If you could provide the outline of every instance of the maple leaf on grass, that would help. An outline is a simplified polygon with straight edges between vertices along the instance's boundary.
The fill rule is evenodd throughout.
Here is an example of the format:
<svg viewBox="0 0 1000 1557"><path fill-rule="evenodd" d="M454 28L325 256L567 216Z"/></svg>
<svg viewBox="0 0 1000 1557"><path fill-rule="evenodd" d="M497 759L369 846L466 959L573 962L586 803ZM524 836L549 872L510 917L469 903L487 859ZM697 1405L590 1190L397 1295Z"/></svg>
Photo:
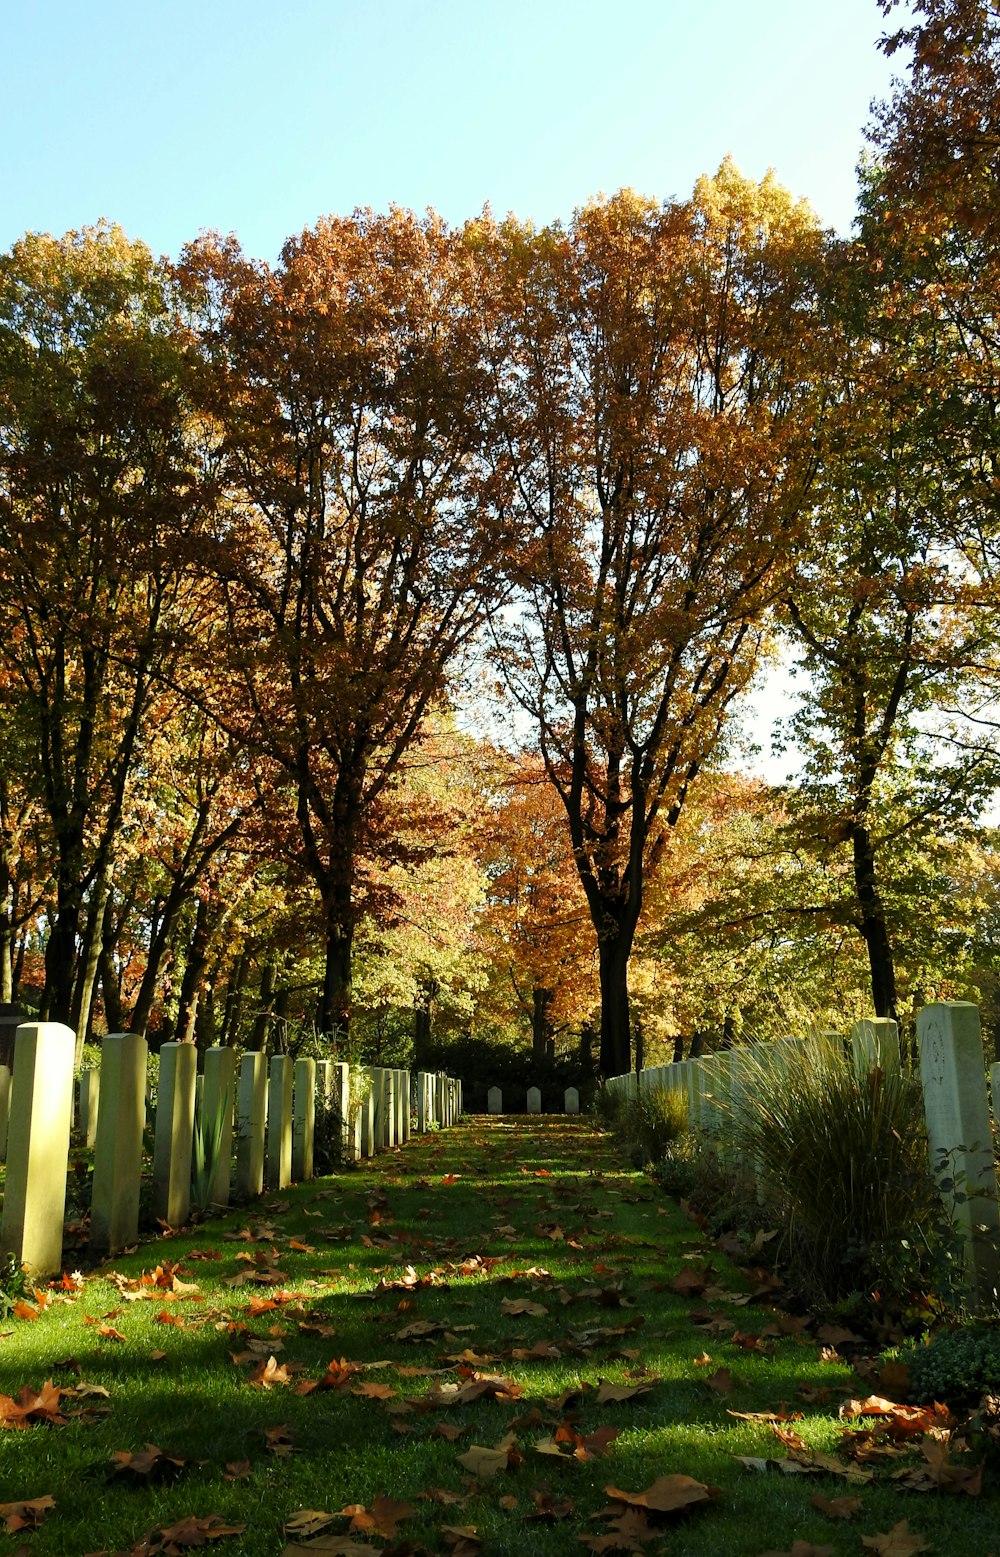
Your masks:
<svg viewBox="0 0 1000 1557"><path fill-rule="evenodd" d="M930 1550L929 1544L920 1534L909 1530L908 1522L904 1520L896 1524L891 1531L870 1536L862 1536L862 1544L880 1557L912 1557L912 1554Z"/></svg>
<svg viewBox="0 0 1000 1557"><path fill-rule="evenodd" d="M227 1524L219 1514L214 1513L204 1516L187 1516L172 1526L155 1531L133 1549L137 1557L144 1557L148 1554L160 1554L164 1557L177 1557L190 1548L203 1546L209 1542L244 1533L246 1524Z"/></svg>
<svg viewBox="0 0 1000 1557"><path fill-rule="evenodd" d="M709 1486L683 1474L669 1474L657 1478L648 1488L638 1493L629 1493L610 1485L604 1489L607 1496L632 1508L641 1508L658 1513L672 1513L708 1502L719 1495L719 1489Z"/></svg>
<svg viewBox="0 0 1000 1557"><path fill-rule="evenodd" d="M66 1419L59 1409L60 1396L67 1392L58 1389L49 1378L38 1392L33 1391L30 1386L23 1386L16 1400L7 1395L0 1394L0 1427L22 1429L35 1422L46 1422L52 1425L65 1425Z"/></svg>
<svg viewBox="0 0 1000 1557"><path fill-rule="evenodd" d="M126 1476L139 1480L170 1477L177 1474L189 1464L184 1458L162 1450L157 1446L147 1443L145 1449L134 1453L129 1451L115 1451L112 1455L113 1474Z"/></svg>
<svg viewBox="0 0 1000 1557"><path fill-rule="evenodd" d="M523 1463L523 1459L517 1447L513 1434L509 1434L494 1448L474 1445L466 1452L458 1456L458 1462L479 1480L491 1480L503 1470L514 1468Z"/></svg>
<svg viewBox="0 0 1000 1557"><path fill-rule="evenodd" d="M831 1519L849 1520L862 1511L864 1506L862 1498L846 1496L832 1499L827 1499L817 1494L810 1498L811 1505Z"/></svg>
<svg viewBox="0 0 1000 1557"><path fill-rule="evenodd" d="M5 1521L5 1528L8 1533L14 1533L21 1530L31 1530L38 1527L47 1513L56 1505L53 1496L47 1495L40 1498L6 1503L0 1503L0 1517Z"/></svg>

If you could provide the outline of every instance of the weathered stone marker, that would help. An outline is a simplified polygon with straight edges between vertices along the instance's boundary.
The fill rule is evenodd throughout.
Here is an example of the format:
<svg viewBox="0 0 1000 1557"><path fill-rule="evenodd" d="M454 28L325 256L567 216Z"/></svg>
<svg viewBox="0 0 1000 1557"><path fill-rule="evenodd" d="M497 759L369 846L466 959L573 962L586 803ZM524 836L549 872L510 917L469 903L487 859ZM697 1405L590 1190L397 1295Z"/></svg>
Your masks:
<svg viewBox="0 0 1000 1557"><path fill-rule="evenodd" d="M577 1088L570 1087L565 1090L564 1097L564 1109L567 1114L578 1114L580 1110L579 1092Z"/></svg>
<svg viewBox="0 0 1000 1557"><path fill-rule="evenodd" d="M201 1118L211 1134L213 1145L215 1128L219 1129L218 1144L209 1191L209 1202L211 1206L228 1207L230 1199L235 1092L236 1056L233 1049L214 1045L205 1052L201 1097Z"/></svg>
<svg viewBox="0 0 1000 1557"><path fill-rule="evenodd" d="M433 1097L432 1086L433 1078L430 1073L423 1071L417 1071L417 1129L422 1133L427 1131L433 1118Z"/></svg>
<svg viewBox="0 0 1000 1557"><path fill-rule="evenodd" d="M897 1022L887 1018L867 1018L854 1024L849 1033L850 1048L855 1072L859 1075L866 1074L875 1068L885 1071L893 1070L898 1071L900 1067L900 1048Z"/></svg>
<svg viewBox="0 0 1000 1557"><path fill-rule="evenodd" d="M88 1148L93 1147L96 1139L100 1085L100 1071L94 1067L81 1073L77 1084L78 1128L84 1147Z"/></svg>
<svg viewBox="0 0 1000 1557"><path fill-rule="evenodd" d="M236 1183L237 1193L241 1199L254 1199L262 1193L264 1180L265 1142L267 1111L267 1075L265 1054L249 1050L241 1059L238 1093Z"/></svg>
<svg viewBox="0 0 1000 1557"><path fill-rule="evenodd" d="M89 1247L96 1256L115 1253L137 1240L142 1166L142 1140L145 1121L148 1043L140 1034L108 1034L101 1043L101 1084L96 1133Z"/></svg>
<svg viewBox="0 0 1000 1557"><path fill-rule="evenodd" d="M173 1228L186 1223L190 1206L197 1056L196 1045L188 1043L165 1043L160 1047L153 1167L153 1201L155 1214Z"/></svg>
<svg viewBox="0 0 1000 1557"><path fill-rule="evenodd" d="M332 1103L340 1123L341 1133L340 1145L343 1162L355 1162L362 1154L362 1124L359 1107L352 1095L352 1078L350 1064L339 1062L332 1066L333 1085L332 1094Z"/></svg>
<svg viewBox="0 0 1000 1557"><path fill-rule="evenodd" d="M272 1191L286 1188L291 1181L292 1149L292 1118L294 1062L289 1055L276 1055L271 1058L268 1085L267 1145L265 1161L265 1184Z"/></svg>
<svg viewBox="0 0 1000 1557"><path fill-rule="evenodd" d="M0 1253L9 1253L35 1274L48 1274L60 1270L67 1171L73 1106L73 1066L75 1038L71 1029L60 1023L22 1023L16 1030L7 1150L7 1164L2 1223L0 1227Z"/></svg>
<svg viewBox="0 0 1000 1557"><path fill-rule="evenodd" d="M0 1065L0 1162L5 1161L10 1101L11 1079L11 1068L5 1065Z"/></svg>
<svg viewBox="0 0 1000 1557"><path fill-rule="evenodd" d="M361 1077L362 1095L359 1108L361 1157L371 1158L375 1152L375 1114L376 1088L374 1072L370 1066L362 1071Z"/></svg>
<svg viewBox="0 0 1000 1557"><path fill-rule="evenodd" d="M946 1002L929 1005L918 1013L916 1025L932 1173L939 1179L954 1180L964 1197L956 1202L949 1191L941 1191L965 1240L968 1280L975 1300L981 1307L994 1302L1000 1274L998 1239L1000 1232L990 1116L986 1098L985 1065L977 1006L962 1002Z"/></svg>
<svg viewBox="0 0 1000 1557"><path fill-rule="evenodd" d="M489 1089L487 1096L487 1109L490 1114L500 1114L503 1112L502 1103L502 1092L501 1088L494 1086Z"/></svg>
<svg viewBox="0 0 1000 1557"><path fill-rule="evenodd" d="M527 1113L541 1113L541 1094L538 1087L534 1086L528 1089L527 1096Z"/></svg>
<svg viewBox="0 0 1000 1557"><path fill-rule="evenodd" d="M294 1066L293 1101L292 1176L297 1183L312 1179L314 1170L314 1148L316 1081L316 1061L310 1057L295 1059Z"/></svg>

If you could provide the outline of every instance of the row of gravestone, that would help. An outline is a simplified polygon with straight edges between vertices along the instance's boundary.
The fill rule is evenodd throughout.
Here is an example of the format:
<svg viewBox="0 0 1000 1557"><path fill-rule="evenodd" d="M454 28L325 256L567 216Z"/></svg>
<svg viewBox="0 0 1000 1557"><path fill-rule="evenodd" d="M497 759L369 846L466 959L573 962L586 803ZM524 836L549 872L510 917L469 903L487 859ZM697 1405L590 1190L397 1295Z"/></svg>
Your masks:
<svg viewBox="0 0 1000 1557"><path fill-rule="evenodd" d="M405 1143L415 1122L418 1131L451 1126L462 1114L462 1083L444 1075L378 1067L355 1067L331 1061L245 1053L238 1066L234 1050L216 1047L205 1051L203 1074L197 1075L198 1052L192 1044L163 1044L159 1052L152 1169L153 1213L172 1228L184 1224L190 1211L193 1171L201 1149L205 1203L222 1209L234 1193L243 1201L312 1177L317 1105L339 1121L342 1157L350 1162ZM0 1065L0 1141L7 1163L0 1235L0 1250L39 1275L60 1269L74 1093L74 1034L59 1023L26 1023L16 1029L13 1072ZM102 1040L100 1069L84 1073L79 1082L78 1123L83 1140L94 1148L90 1241L94 1256L115 1252L137 1240L147 1102L148 1044L136 1034L113 1034Z"/></svg>
<svg viewBox="0 0 1000 1557"><path fill-rule="evenodd" d="M489 1089L487 1096L487 1109L489 1114L500 1114L504 1113L502 1088L494 1086ZM577 1114L580 1110L580 1102L578 1089L571 1087L565 1090L563 1111L568 1114ZM527 1090L526 1109L528 1113L540 1113L542 1109L541 1090L537 1087L532 1087Z"/></svg>
<svg viewBox="0 0 1000 1557"><path fill-rule="evenodd" d="M916 1031L931 1170L941 1182L942 1195L964 1242L969 1293L980 1305L994 1304L1000 1291L1000 1212L986 1067L977 1006L963 1002L939 1002L917 1013ZM611 1078L606 1084L611 1093L632 1100L647 1090L676 1090L685 1098L691 1127L713 1138L722 1157L729 1152L730 1121L739 1117L757 1074L789 1068L794 1053L822 1057L823 1046L833 1046L849 1054L859 1075L901 1067L898 1027L893 1020L870 1018L853 1025L847 1034L831 1032L730 1049L708 1056ZM1000 1064L993 1064L989 1074L994 1114L1000 1120Z"/></svg>

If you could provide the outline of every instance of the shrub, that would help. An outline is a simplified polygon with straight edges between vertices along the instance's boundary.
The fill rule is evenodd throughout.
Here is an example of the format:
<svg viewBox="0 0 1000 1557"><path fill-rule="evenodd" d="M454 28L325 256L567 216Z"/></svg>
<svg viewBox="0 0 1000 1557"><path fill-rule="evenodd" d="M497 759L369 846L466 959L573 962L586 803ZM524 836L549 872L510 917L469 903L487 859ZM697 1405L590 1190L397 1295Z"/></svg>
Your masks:
<svg viewBox="0 0 1000 1557"><path fill-rule="evenodd" d="M6 1319L13 1311L17 1303L27 1296L29 1289L29 1280L23 1268L12 1253L8 1252L0 1261L0 1319Z"/></svg>
<svg viewBox="0 0 1000 1557"><path fill-rule="evenodd" d="M603 1087L598 1090L595 1100L596 1110L604 1125L616 1135L637 1166L662 1162L687 1135L689 1129L687 1100L678 1093L661 1089L641 1088L636 1095L624 1097Z"/></svg>
<svg viewBox="0 0 1000 1557"><path fill-rule="evenodd" d="M834 1301L878 1287L883 1301L903 1299L937 1251L927 1229L944 1229L941 1203L929 1175L920 1083L897 1068L859 1071L839 1047L813 1043L783 1056L780 1068L747 1061L743 1091L732 1107L731 1132L738 1151L753 1168L762 1197L778 1219L791 1278L813 1300Z"/></svg>
<svg viewBox="0 0 1000 1557"><path fill-rule="evenodd" d="M977 1325L938 1333L931 1341L904 1358L909 1368L911 1397L917 1402L974 1403L986 1394L996 1393L1000 1382L1000 1327Z"/></svg>

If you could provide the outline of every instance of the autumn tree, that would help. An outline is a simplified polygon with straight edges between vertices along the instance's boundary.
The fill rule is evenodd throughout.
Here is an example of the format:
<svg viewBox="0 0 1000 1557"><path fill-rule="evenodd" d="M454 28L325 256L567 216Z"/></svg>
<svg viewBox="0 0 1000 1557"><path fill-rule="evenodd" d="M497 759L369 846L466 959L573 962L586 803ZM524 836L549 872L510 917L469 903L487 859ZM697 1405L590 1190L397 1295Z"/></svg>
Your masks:
<svg viewBox="0 0 1000 1557"><path fill-rule="evenodd" d="M5 647L7 711L18 721L30 759L22 768L46 821L54 882L48 929L43 1015L86 1031L97 971L101 931L130 780L142 756L157 686L198 612L199 585L190 568L190 541L212 504L210 458L194 431L190 408L193 359L168 268L114 227L102 226L64 237L26 236L0 262L0 639Z"/></svg>
<svg viewBox="0 0 1000 1557"><path fill-rule="evenodd" d="M539 758L529 754L516 756L494 753L495 791L490 804L484 806L478 828L480 856L487 880L482 927L483 949L496 986L498 1002L514 1004L530 1028L534 1061L542 1061L559 1033L582 1026L597 1005L589 914L574 862L562 806Z"/></svg>
<svg viewBox="0 0 1000 1557"><path fill-rule="evenodd" d="M727 163L684 204L658 206L627 191L582 209L569 226L540 231L478 222L468 236L479 253L484 342L494 380L495 456L518 537L511 569L519 604L496 631L509 685L535 723L546 770L565 808L575 861L598 942L601 990L601 1068L611 1074L629 1067L628 962L643 902L643 888L692 785L720 741L731 700L753 673L766 607L780 588L809 476L804 395L812 265L819 241L813 217L769 177L756 186Z"/></svg>
<svg viewBox="0 0 1000 1557"><path fill-rule="evenodd" d="M370 845L375 806L480 620L495 583L490 544L476 515L484 493L479 353L457 282L461 256L440 221L396 211L326 219L286 244L276 269L248 261L232 244L207 239L188 252L186 270L193 289L207 289L211 308L206 336L218 373L213 410L224 436L231 511L207 565L223 583L227 616L226 654L243 734L280 775L297 821L297 861L314 883L322 904L325 969L316 1015L322 1032L348 1021L359 855Z"/></svg>

